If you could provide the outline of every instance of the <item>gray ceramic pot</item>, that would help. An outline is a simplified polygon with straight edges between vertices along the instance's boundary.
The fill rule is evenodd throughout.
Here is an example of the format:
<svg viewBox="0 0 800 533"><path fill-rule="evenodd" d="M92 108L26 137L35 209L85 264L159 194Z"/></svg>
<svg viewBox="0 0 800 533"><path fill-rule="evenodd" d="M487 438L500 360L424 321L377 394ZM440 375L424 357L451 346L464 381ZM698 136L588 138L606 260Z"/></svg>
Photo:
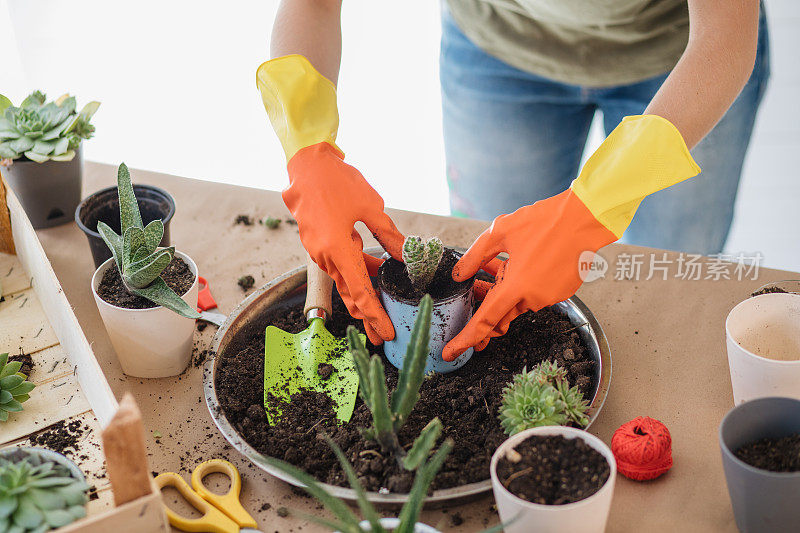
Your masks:
<svg viewBox="0 0 800 533"><path fill-rule="evenodd" d="M781 531L796 531L800 522L800 472L773 472L756 468L738 459L733 452L744 445L765 438L778 438L800 432L800 400L788 398L768 397L743 403L729 411L722 421L719 431L719 438L725 475L737 526L744 533L763 533Z"/></svg>
<svg viewBox="0 0 800 533"><path fill-rule="evenodd" d="M82 175L82 152L79 146L72 161L49 161L42 163L27 160L15 160L11 166L3 169L3 176L19 199L34 228L39 229L51 227L71 222L76 208L81 199Z"/></svg>
<svg viewBox="0 0 800 533"><path fill-rule="evenodd" d="M85 481L85 475L75 463L63 455L54 451L42 448L34 447L24 447L10 446L0 450L0 458L15 461L21 460L28 456L34 455L39 457L44 461L51 461L60 464L68 469L74 479Z"/></svg>

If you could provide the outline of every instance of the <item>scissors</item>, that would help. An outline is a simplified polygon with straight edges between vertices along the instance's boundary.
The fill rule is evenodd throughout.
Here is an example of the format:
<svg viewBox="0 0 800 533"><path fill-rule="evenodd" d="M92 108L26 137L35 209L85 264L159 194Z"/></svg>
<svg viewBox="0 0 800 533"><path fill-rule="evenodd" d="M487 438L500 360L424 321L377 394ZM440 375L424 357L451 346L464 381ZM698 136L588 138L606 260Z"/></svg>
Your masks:
<svg viewBox="0 0 800 533"><path fill-rule="evenodd" d="M241 477L235 466L229 462L218 458L200 463L194 470L191 476L191 488L180 474L169 472L163 473L154 478L158 488L173 487L197 510L204 513L202 517L195 519L186 518L177 514L164 503L164 509L171 525L185 532L232 533L263 533L258 530L256 521L242 506L239 499L241 488ZM227 493L222 495L216 494L207 489L203 482L204 477L213 473L226 474L230 479L230 488Z"/></svg>
<svg viewBox="0 0 800 533"><path fill-rule="evenodd" d="M209 322L218 326L222 326L226 320L227 316L219 312L213 312L209 310L217 308L217 304L212 295L211 296L210 286L204 277L200 276L198 278L199 285L197 310L201 315L201 320Z"/></svg>

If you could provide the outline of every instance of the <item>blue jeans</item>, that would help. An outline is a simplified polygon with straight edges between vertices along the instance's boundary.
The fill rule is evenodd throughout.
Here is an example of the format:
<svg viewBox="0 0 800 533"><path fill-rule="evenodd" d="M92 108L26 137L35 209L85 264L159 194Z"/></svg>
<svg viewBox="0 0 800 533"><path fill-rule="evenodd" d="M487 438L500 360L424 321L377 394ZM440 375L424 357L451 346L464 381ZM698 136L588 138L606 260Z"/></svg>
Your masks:
<svg viewBox="0 0 800 533"><path fill-rule="evenodd" d="M606 135L615 128L624 116L641 114L666 78L666 74L634 84L600 88L577 86L556 82L515 68L482 51L463 34L445 8L443 15L440 67L443 109L443 126L451 211L453 215L489 220L565 190L577 174L591 124L596 111L602 111ZM691 152L702 170L701 175L644 199L622 242L660 248L706 254L719 253L723 248L732 222L734 205L744 159L753 129L756 114L769 78L768 34L762 5L759 27L758 53L753 73L739 96L714 129Z"/></svg>

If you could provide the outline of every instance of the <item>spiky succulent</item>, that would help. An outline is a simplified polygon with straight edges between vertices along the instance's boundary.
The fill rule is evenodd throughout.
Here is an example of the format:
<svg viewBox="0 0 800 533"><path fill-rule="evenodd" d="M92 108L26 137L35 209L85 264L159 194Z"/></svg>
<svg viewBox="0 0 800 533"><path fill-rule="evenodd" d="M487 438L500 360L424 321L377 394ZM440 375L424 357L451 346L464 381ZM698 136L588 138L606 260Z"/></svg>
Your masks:
<svg viewBox="0 0 800 533"><path fill-rule="evenodd" d="M86 515L85 506L88 500L87 492L90 487L83 481L75 478L67 467L59 463L45 459L36 454L28 454L23 449L0 459L0 531L8 533L41 533L64 526Z"/></svg>
<svg viewBox="0 0 800 533"><path fill-rule="evenodd" d="M122 235L117 235L105 222L98 222L97 230L111 251L125 287L132 293L143 297L188 318L200 318L199 313L174 292L160 276L173 259L175 251L174 247L158 249L158 246L163 236L164 228L162 221L157 219L144 226L131 182L130 173L124 162L118 168L118 190Z"/></svg>
<svg viewBox="0 0 800 533"><path fill-rule="evenodd" d="M441 422L436 418L422 430L421 434L407 455L399 443L397 433L404 425L419 397L419 389L425 378L424 370L428 353L429 335L432 307L432 298L427 294L421 300L402 367L399 374L397 386L389 399L384 368L381 358L377 355L370 356L356 329L352 326L348 327L347 333L349 350L353 355L356 369L359 376L359 393L372 414L373 426L363 431L365 438L376 441L384 451L393 454L400 465L412 470L418 459L408 458L416 455L415 447L419 444L425 446L424 441L437 439L441 431Z"/></svg>
<svg viewBox="0 0 800 533"><path fill-rule="evenodd" d="M21 373L20 369L22 365L21 361L8 362L9 356L8 352L0 355L0 422L7 421L11 412L18 412L23 410L22 403L29 399L29 393L36 387L33 383L26 381L27 376Z"/></svg>
<svg viewBox="0 0 800 533"><path fill-rule="evenodd" d="M39 91L34 91L17 107L13 106L8 98L0 95L0 113L4 113L0 121L0 159L17 159L24 156L33 161L41 163L49 160L68 161L74 157L75 151L83 139L88 139L95 133L90 121L100 104L94 101L86 104L80 112L76 113L76 99L66 94L53 102L47 102L44 94Z"/></svg>
<svg viewBox="0 0 800 533"><path fill-rule="evenodd" d="M587 409L588 404L577 387L569 387L566 370L553 362L547 361L537 365L529 373L525 367L522 372L514 376L513 381L507 384L503 391L499 415L501 424L508 435L512 435L529 428L552 425L565 425L571 422L581 427L588 425Z"/></svg>
<svg viewBox="0 0 800 533"><path fill-rule="evenodd" d="M420 236L408 236L404 242L402 254L408 275L413 285L417 290L425 291L433 279L443 254L444 248L441 240L437 237L433 237L424 242Z"/></svg>

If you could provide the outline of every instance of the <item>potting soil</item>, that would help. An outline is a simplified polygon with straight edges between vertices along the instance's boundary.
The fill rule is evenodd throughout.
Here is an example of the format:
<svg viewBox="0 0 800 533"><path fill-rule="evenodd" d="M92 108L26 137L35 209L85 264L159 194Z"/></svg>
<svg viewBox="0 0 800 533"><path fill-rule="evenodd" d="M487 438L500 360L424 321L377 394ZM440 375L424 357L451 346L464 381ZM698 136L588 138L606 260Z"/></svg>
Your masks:
<svg viewBox="0 0 800 533"><path fill-rule="evenodd" d="M405 268L405 264L390 257L384 263L379 270L382 286L393 296L419 302L426 292L420 291L413 286ZM434 277L426 291L435 300L442 299L460 293L471 281L457 282L452 278L452 271L459 258L453 250L445 248L443 254Z"/></svg>
<svg viewBox="0 0 800 533"><path fill-rule="evenodd" d="M753 442L741 447L734 452L737 458L754 467L775 472L793 472L800 471L800 434L796 433L785 437L775 439L767 438Z"/></svg>

